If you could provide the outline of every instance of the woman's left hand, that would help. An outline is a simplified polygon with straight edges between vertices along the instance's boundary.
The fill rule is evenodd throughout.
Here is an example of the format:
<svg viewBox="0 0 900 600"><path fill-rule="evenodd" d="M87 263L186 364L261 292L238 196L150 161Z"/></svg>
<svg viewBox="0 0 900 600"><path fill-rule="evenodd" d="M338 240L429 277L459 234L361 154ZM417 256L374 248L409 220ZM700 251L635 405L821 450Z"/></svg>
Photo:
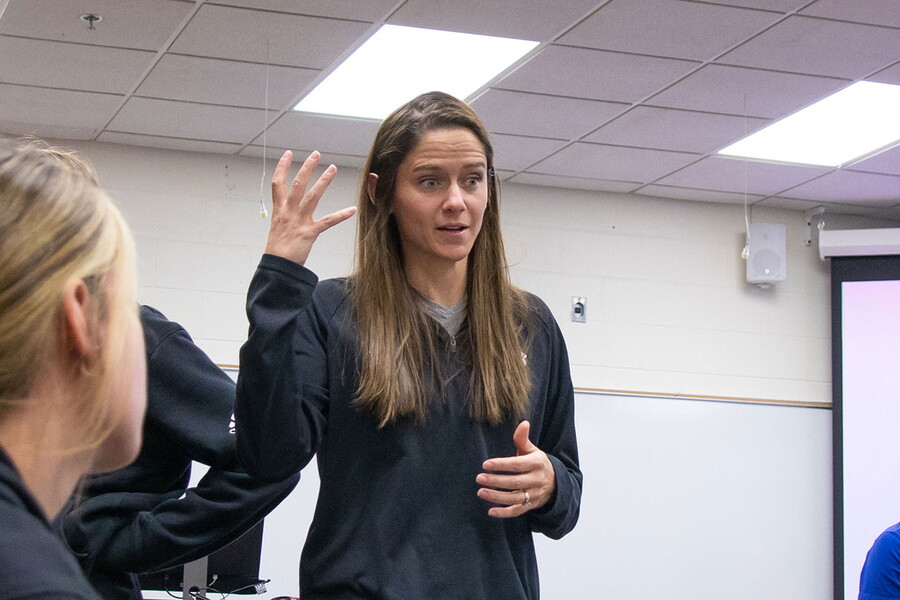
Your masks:
<svg viewBox="0 0 900 600"><path fill-rule="evenodd" d="M510 518L519 516L530 510L543 506L553 497L556 486L554 469L547 455L533 444L529 439L530 425L529 421L522 421L515 430L513 437L518 456L488 459L483 464L484 471L476 477L476 482L482 486L478 491L479 498L500 506L491 507L488 512L489 516L500 518Z"/></svg>

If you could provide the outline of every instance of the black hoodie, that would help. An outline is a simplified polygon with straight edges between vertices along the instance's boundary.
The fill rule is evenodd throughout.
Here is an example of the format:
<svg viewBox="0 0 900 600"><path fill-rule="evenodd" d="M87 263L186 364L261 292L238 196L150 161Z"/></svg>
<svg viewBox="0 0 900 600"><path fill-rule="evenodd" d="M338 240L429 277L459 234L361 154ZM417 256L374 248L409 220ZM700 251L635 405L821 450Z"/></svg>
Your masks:
<svg viewBox="0 0 900 600"><path fill-rule="evenodd" d="M42 511L9 458L0 446L0 600L99 600L80 571L76 562L52 531Z"/></svg>
<svg viewBox="0 0 900 600"><path fill-rule="evenodd" d="M235 446L233 411L235 388L234 382L201 351L181 326L166 319L158 310L142 305L140 313L144 329L148 362L148 403L142 451L134 463L122 469L90 478L80 502L64 516L59 526L89 579L106 600L132 600L141 598L136 574L164 569L203 557L235 540L277 506L295 488L300 473L290 474L275 483L263 483L247 475L238 465ZM195 488L188 488L193 460L211 467Z"/></svg>

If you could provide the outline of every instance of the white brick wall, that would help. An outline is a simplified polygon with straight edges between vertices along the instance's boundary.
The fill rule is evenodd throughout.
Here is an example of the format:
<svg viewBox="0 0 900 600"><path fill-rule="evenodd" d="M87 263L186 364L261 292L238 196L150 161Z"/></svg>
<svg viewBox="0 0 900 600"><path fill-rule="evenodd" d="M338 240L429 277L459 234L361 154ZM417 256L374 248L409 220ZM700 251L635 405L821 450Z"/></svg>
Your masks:
<svg viewBox="0 0 900 600"><path fill-rule="evenodd" d="M763 291L745 282L743 207L731 205L663 200L643 196L555 189L506 184L503 189L503 222L513 281L548 302L566 335L576 387L774 399L830 403L830 310L828 266L818 259L816 248L803 246L806 230L803 213L779 209L756 209L752 218L758 222L784 223L787 227L788 280ZM71 144L94 160L104 185L120 203L136 235L139 249L140 301L154 306L183 324L216 362L234 364L247 327L243 309L245 291L265 242L268 222L258 215L262 159L86 143ZM321 236L308 263L322 278L345 274L352 266L355 224L352 220ZM357 169L342 168L322 203L322 212L356 203ZM587 324L569 322L570 299L573 295L588 297ZM275 163L269 162L263 191L268 206L268 182Z"/></svg>

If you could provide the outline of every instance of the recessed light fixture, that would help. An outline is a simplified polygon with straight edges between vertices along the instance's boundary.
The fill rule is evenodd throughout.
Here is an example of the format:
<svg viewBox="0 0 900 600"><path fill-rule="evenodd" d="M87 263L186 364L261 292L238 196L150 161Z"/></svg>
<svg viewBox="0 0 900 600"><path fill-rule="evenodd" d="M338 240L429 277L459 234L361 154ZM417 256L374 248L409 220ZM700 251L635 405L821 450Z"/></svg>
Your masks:
<svg viewBox="0 0 900 600"><path fill-rule="evenodd" d="M385 24L293 108L298 111L377 119L382 119L405 102L423 92L439 90L464 99L537 46L539 42Z"/></svg>
<svg viewBox="0 0 900 600"><path fill-rule="evenodd" d="M772 161L836 167L900 140L900 86L861 80L719 151L721 155Z"/></svg>

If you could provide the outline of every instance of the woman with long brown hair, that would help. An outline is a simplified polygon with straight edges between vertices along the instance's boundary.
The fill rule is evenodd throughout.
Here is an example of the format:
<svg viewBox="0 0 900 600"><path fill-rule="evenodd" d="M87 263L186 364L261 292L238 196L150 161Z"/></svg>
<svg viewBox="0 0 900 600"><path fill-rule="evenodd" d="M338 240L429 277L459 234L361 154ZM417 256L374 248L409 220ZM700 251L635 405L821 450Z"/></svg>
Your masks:
<svg viewBox="0 0 900 600"><path fill-rule="evenodd" d="M332 166L306 191L319 156L313 152L287 189L290 153L280 160L273 182L273 220L265 253L247 295L251 334L242 352L236 411L239 455L249 473L272 480L302 467L317 453L321 485L314 519L301 557L300 587L303 598L539 598L533 531L558 539L573 528L579 513L581 481L574 426L573 393L564 341L550 311L539 299L510 285L500 229L499 184L494 172L492 146L483 124L466 104L446 94L434 92L417 97L390 115L381 125L368 158L359 194L356 267L351 277L319 283L303 265L318 234L354 213L352 207L315 221L311 215L335 171Z"/></svg>
<svg viewBox="0 0 900 600"><path fill-rule="evenodd" d="M6 598L99 599L82 575L75 560L51 529L48 521L59 512L85 474L123 467L134 459L140 447L146 396L144 345L135 298L135 261L132 237L116 206L96 185L89 169L79 158L39 143L1 140L0 149L0 411L0 596Z"/></svg>

